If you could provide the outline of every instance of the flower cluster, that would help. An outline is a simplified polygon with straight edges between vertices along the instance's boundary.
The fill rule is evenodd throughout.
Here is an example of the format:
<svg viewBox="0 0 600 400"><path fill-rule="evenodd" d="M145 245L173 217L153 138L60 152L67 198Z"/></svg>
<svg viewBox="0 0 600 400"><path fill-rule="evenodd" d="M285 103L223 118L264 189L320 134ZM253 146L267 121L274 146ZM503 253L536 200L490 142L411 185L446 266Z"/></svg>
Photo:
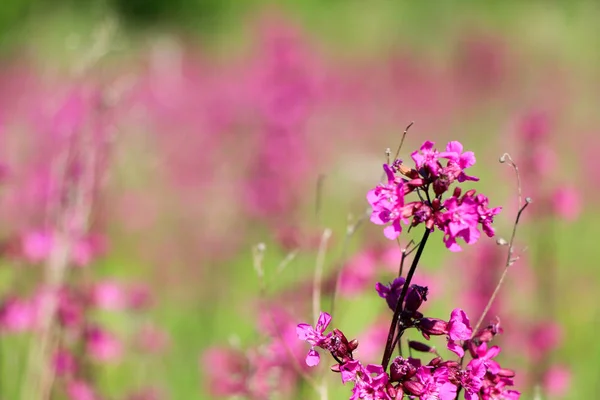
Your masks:
<svg viewBox="0 0 600 400"><path fill-rule="evenodd" d="M342 383L353 382L354 386L350 399L400 399L405 395L415 398L428 400L433 399L454 400L462 390L466 400L519 399L520 392L509 389L513 384L515 373L511 370L502 368L494 358L501 352L498 346L488 346L490 342L496 334L501 333L499 322L495 322L472 336L472 330L467 315L461 309L455 309L448 321L432 318L426 318L415 311L411 326L420 330L426 340L433 336L446 336L447 347L459 357L457 360L444 360L433 347L421 342L409 341L409 346L412 350L434 354L433 358L425 364L420 358L398 356L392 362L388 372L380 365L370 364L366 366L352 356L358 345L357 339L351 341L338 329L325 333L332 318L329 314L322 312L315 327L301 323L297 327L297 334L300 339L308 342L312 346L306 358L306 365L313 366L318 365L320 357L314 347L328 351L337 363L331 367L332 371L340 373ZM464 368L465 350L472 357Z"/></svg>
<svg viewBox="0 0 600 400"><path fill-rule="evenodd" d="M415 168L407 168L400 159L383 166L388 181L367 192L367 199L372 207L371 222L380 225L385 225L384 234L388 239L396 239L402 231L401 222L412 227L423 224L430 230L436 228L444 233L444 242L450 251L460 251L461 247L457 243L457 238L461 238L468 244L473 244L480 238L480 229L490 237L494 235L493 222L494 216L500 212L501 207L489 208L487 197L472 190L464 192L460 186L455 187L450 197L444 198L444 194L448 192L453 182L478 181L477 177L466 175L465 170L475 164L475 157L472 151L463 152L463 145L456 141L449 142L444 152L440 152L433 147L434 143L427 140L419 150L412 153L412 158L415 164ZM414 192L419 199L407 203L406 196Z"/></svg>

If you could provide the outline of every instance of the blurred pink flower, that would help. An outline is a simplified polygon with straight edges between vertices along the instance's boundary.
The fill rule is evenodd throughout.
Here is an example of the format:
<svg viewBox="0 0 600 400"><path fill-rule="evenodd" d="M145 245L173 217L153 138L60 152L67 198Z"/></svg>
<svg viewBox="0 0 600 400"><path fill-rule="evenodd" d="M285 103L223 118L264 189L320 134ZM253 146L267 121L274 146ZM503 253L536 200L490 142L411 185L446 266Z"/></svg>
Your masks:
<svg viewBox="0 0 600 400"><path fill-rule="evenodd" d="M215 348L208 349L200 359L200 368L205 372L206 382L209 392L214 396L221 396L243 395L246 391L246 379L248 372L246 357L241 351L227 348Z"/></svg>
<svg viewBox="0 0 600 400"><path fill-rule="evenodd" d="M76 372L77 368L76 361L74 357L68 350L64 349L60 349L55 352L54 358L54 366L57 376L68 376L72 375Z"/></svg>
<svg viewBox="0 0 600 400"><path fill-rule="evenodd" d="M0 308L0 326L4 332L19 333L31 330L33 329L36 323L37 315L37 308L35 302L25 299L14 298L5 299Z"/></svg>
<svg viewBox="0 0 600 400"><path fill-rule="evenodd" d="M91 327L86 333L86 350L94 360L101 362L116 362L120 360L123 351L121 342L112 334L98 327Z"/></svg>
<svg viewBox="0 0 600 400"><path fill-rule="evenodd" d="M93 305L100 309L116 311L125 309L128 304L128 300L126 290L120 282L113 280L105 280L95 284L91 290L91 300Z"/></svg>
<svg viewBox="0 0 600 400"><path fill-rule="evenodd" d="M81 380L75 380L67 383L67 388L66 390L69 400L98 400L99 398L96 394L93 388L88 383Z"/></svg>
<svg viewBox="0 0 600 400"><path fill-rule="evenodd" d="M39 230L37 231L31 231L26 233L22 238L22 248L23 254L26 260L33 263L44 261L48 258L52 250L53 244L54 242L52 232Z"/></svg>
<svg viewBox="0 0 600 400"><path fill-rule="evenodd" d="M568 186L561 186L556 189L552 195L552 205L555 213L558 217L570 222L576 220L579 216L581 212L581 201L579 193L574 187Z"/></svg>
<svg viewBox="0 0 600 400"><path fill-rule="evenodd" d="M559 398L565 396L570 386L571 378L571 373L567 367L558 365L554 365L549 368L544 377L543 382L543 386L548 396L555 397Z"/></svg>

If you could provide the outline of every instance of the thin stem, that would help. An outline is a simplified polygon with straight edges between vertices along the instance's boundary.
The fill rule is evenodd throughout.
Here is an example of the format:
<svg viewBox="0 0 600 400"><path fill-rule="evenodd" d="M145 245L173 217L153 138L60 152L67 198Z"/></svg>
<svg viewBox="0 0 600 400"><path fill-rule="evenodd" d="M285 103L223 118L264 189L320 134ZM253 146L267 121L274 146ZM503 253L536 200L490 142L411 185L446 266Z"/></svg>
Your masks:
<svg viewBox="0 0 600 400"><path fill-rule="evenodd" d="M398 147L394 156L394 162L398 157L400 152L402 147L403 147L403 144L408 131L412 126L414 123L414 121L411 121L410 123L405 129L402 136L401 141Z"/></svg>
<svg viewBox="0 0 600 400"><path fill-rule="evenodd" d="M292 362L292 366L297 374L303 378L316 392L321 393L321 388L314 379L305 372L293 352L288 345L287 342L278 329L276 329L276 320L271 308L266 307L266 310L275 332L282 344L288 356ZM259 279L259 298L266 303L266 289L267 291L263 264L266 247L262 242L252 248L253 258L253 265Z"/></svg>
<svg viewBox="0 0 600 400"><path fill-rule="evenodd" d="M473 330L473 337L478 331L482 323L490 309L504 281L510 266L513 265L516 260L512 257L513 255L513 246L516 234L518 224L521 216L523 212L531 202L527 198L525 203L519 210L516 217L511 236L508 246L507 256L503 271L501 276L491 296L478 321Z"/></svg>
<svg viewBox="0 0 600 400"><path fill-rule="evenodd" d="M369 215L370 213L368 209L356 222L347 226L346 233L342 246L342 249L340 259L340 266L337 271L331 298L330 310L330 314L333 315L335 308L338 290L340 283L342 273L346 260L349 244L351 239Z"/></svg>
<svg viewBox="0 0 600 400"><path fill-rule="evenodd" d="M323 231L315 265L315 271L313 281L313 317L315 324L317 323L321 309L321 297L323 274L323 269L325 261L325 256L328 242L332 234L331 229L327 228Z"/></svg>
<svg viewBox="0 0 600 400"><path fill-rule="evenodd" d="M413 250L408 250L409 247L414 244L414 240L411 239L405 248L401 250L402 254L400 263L399 267L398 276L399 278L402 274L403 270L405 261L407 257L411 252Z"/></svg>
<svg viewBox="0 0 600 400"><path fill-rule="evenodd" d="M396 304L387 339L384 354L382 360L382 365L385 371L386 370L392 355L394 347L394 337L401 313L403 312L403 303L412 279L421 256L430 234L430 229L426 228L424 234L417 251L413 260L405 282L402 289L401 294Z"/></svg>

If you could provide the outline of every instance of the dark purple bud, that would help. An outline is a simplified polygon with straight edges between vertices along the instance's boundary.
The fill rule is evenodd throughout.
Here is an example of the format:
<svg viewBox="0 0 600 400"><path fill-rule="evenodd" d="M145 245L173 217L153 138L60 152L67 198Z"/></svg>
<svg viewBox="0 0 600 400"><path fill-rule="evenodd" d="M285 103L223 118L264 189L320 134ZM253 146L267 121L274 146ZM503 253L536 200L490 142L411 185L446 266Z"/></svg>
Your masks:
<svg viewBox="0 0 600 400"><path fill-rule="evenodd" d="M449 369L453 369L461 367L460 366L460 364L458 362L450 360L448 360L440 363L439 366L443 366Z"/></svg>
<svg viewBox="0 0 600 400"><path fill-rule="evenodd" d="M416 396L419 396L424 393L425 389L425 387L422 383L414 381L407 381L403 383L403 385L404 391L408 394Z"/></svg>
<svg viewBox="0 0 600 400"><path fill-rule="evenodd" d="M354 351L358 347L359 343L357 339L354 339L350 341L348 345L351 352Z"/></svg>
<svg viewBox="0 0 600 400"><path fill-rule="evenodd" d="M417 368L410 361L401 357L397 357L390 366L390 382L400 382L409 379L416 374Z"/></svg>
<svg viewBox="0 0 600 400"><path fill-rule="evenodd" d="M451 183L450 179L447 178L449 177L443 176L439 176L433 183L433 188L436 195L439 196L446 192L448 189Z"/></svg>
<svg viewBox="0 0 600 400"><path fill-rule="evenodd" d="M439 365L439 364L443 362L443 359L440 357L435 357L430 361L428 365L431 366L435 367Z"/></svg>
<svg viewBox="0 0 600 400"><path fill-rule="evenodd" d="M421 318L417 324L417 328L424 334L436 336L437 335L442 335L447 334L448 330L447 329L447 322L443 320L436 318Z"/></svg>
<svg viewBox="0 0 600 400"><path fill-rule="evenodd" d="M424 343L416 341L409 340L408 343L409 348L410 348L416 351L423 352L431 352L433 348L430 346Z"/></svg>
<svg viewBox="0 0 600 400"><path fill-rule="evenodd" d="M461 194L462 190L461 187L457 186L457 188L456 186L453 192L453 197L459 198Z"/></svg>
<svg viewBox="0 0 600 400"><path fill-rule="evenodd" d="M408 312L413 312L417 311L420 306L421 306L423 302L427 300L428 288L426 287L413 284L410 288L407 295L405 303L405 310Z"/></svg>

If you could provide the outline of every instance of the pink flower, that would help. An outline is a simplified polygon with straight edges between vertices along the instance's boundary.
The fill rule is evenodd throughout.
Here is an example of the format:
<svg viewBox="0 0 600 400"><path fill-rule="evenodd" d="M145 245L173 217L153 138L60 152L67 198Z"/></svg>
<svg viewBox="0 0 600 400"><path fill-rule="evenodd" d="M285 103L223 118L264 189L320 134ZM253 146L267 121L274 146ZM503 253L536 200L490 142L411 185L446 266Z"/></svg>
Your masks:
<svg viewBox="0 0 600 400"><path fill-rule="evenodd" d="M549 396L556 397L564 397L568 390L570 385L571 378L571 374L568 368L563 366L555 365L549 368L545 375L543 379L543 384L544 388Z"/></svg>
<svg viewBox="0 0 600 400"><path fill-rule="evenodd" d="M403 215L405 190L403 182L401 178L395 176L391 168L386 163L383 167L388 179L388 184L381 184L367 193L367 199L372 208L371 218L370 219L374 224L383 225L391 224L384 229L384 235L391 240L396 239L400 234L402 230L400 222L405 220Z"/></svg>
<svg viewBox="0 0 600 400"><path fill-rule="evenodd" d="M578 192L575 188L567 186L562 186L557 188L552 195L552 206L555 214L559 217L567 221L571 222L577 219L581 212L581 200Z"/></svg>
<svg viewBox="0 0 600 400"><path fill-rule="evenodd" d="M423 366L418 369L416 374L417 382L421 383L422 387L421 391L418 395L420 400L454 400L456 397L457 387L449 381L448 375L448 371L445 367L437 368L432 374L430 367Z"/></svg>
<svg viewBox="0 0 600 400"><path fill-rule="evenodd" d="M51 253L54 242L52 233L48 231L31 231L25 234L22 239L22 249L24 257L30 262L37 263L46 260Z"/></svg>
<svg viewBox="0 0 600 400"><path fill-rule="evenodd" d="M99 282L94 285L91 290L91 300L94 305L100 309L117 311L116 310L124 310L127 306L127 294L125 293L125 289L121 283L113 280L104 280L106 281Z"/></svg>
<svg viewBox="0 0 600 400"><path fill-rule="evenodd" d="M321 312L315 328L307 324L298 324L296 330L297 335L300 340L306 341L312 346L308 353L305 361L308 366L315 366L319 364L320 359L319 355L313 347L322 345L331 334L323 335L324 330L325 331L331 320L330 314L323 312Z"/></svg>
<svg viewBox="0 0 600 400"><path fill-rule="evenodd" d="M92 387L87 383L83 381L79 380L68 382L66 391L68 396L69 400L98 400L99 398L96 394Z"/></svg>
<svg viewBox="0 0 600 400"><path fill-rule="evenodd" d="M452 178L458 180L458 182L471 181L478 181L479 178L466 175L463 171L476 163L476 159L474 153L471 151L463 152L463 145L457 141L450 141L446 147L446 152L442 153L442 156L449 159L449 161L446 170L451 171L455 171L457 172L452 174Z"/></svg>
<svg viewBox="0 0 600 400"><path fill-rule="evenodd" d="M58 376L65 376L72 375L76 372L77 368L76 360L72 354L68 350L62 349L58 349L54 355L54 359L53 359L55 371Z"/></svg>
<svg viewBox="0 0 600 400"><path fill-rule="evenodd" d="M16 298L12 298L10 299L6 299L0 308L0 328L3 330L14 333L19 333L28 331L34 328L37 320L37 310L36 303L30 300L23 300Z"/></svg>
<svg viewBox="0 0 600 400"><path fill-rule="evenodd" d="M464 355L464 351L461 345L455 342L460 341L468 340L471 338L472 330L469 319L464 311L457 308L452 311L450 319L447 326L448 332L448 339L447 348L462 358Z"/></svg>
<svg viewBox="0 0 600 400"><path fill-rule="evenodd" d="M460 199L453 196L447 199L444 203L445 211L440 218L441 222L441 228L444 232L444 242L449 250L454 252L462 250L460 246L456 243L456 238L462 238L468 244L473 244L479 239L480 233L477 227L479 216L477 212L477 205L471 197L466 196Z"/></svg>
<svg viewBox="0 0 600 400"><path fill-rule="evenodd" d="M487 343L484 342L475 348L475 352L473 360L470 361L469 365L472 369L476 369L483 366L492 374L497 374L501 369L500 365L496 361L492 360L499 354L501 350L499 346L493 346L488 349L487 347Z"/></svg>
<svg viewBox="0 0 600 400"><path fill-rule="evenodd" d="M411 154L411 157L415 163L417 171L422 175L425 175L426 177L433 176L438 176L441 166L439 163L440 153L435 149L433 147L435 143L430 141L425 141L421 147L419 151L416 151Z"/></svg>
<svg viewBox="0 0 600 400"><path fill-rule="evenodd" d="M94 360L101 362L116 362L121 358L122 352L122 346L120 341L114 336L108 332L96 327L91 327L86 333L86 350Z"/></svg>

